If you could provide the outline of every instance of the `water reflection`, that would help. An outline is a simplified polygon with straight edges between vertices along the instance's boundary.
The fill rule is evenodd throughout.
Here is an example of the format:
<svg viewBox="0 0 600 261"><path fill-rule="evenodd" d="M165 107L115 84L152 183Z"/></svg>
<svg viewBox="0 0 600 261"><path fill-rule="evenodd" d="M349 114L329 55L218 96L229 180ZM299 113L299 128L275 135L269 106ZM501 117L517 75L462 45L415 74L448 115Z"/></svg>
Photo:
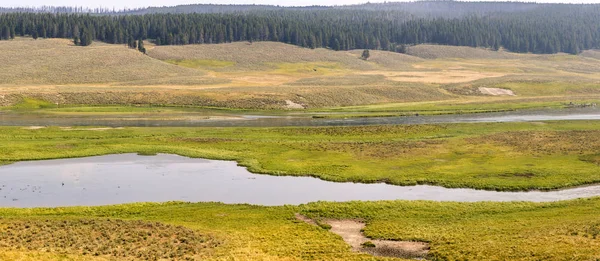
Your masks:
<svg viewBox="0 0 600 261"><path fill-rule="evenodd" d="M555 109L541 110L528 110L508 112L449 115L427 116L381 117L359 118L314 118L306 116L291 115L283 116L229 115L222 114L207 120L206 112L202 113L196 118L193 113L189 113L184 117L173 115L163 114L159 116L145 113L143 119L138 115L121 115L108 117L100 116L58 116L35 114L24 114L0 112L0 126L97 126L120 127L272 127L295 126L347 126L393 124L459 123L480 122L506 122L529 121L568 120L600 120L600 108L576 108L559 110Z"/></svg>
<svg viewBox="0 0 600 261"><path fill-rule="evenodd" d="M0 167L0 207L48 207L86 205L90 206L136 202L146 202L185 201L198 202L215 201L227 203L244 203L266 205L300 204L317 201L384 200L404 199L409 200L460 201L466 202L481 201L535 201L540 202L573 199L583 197L600 196L600 186L592 186L549 192L501 192L466 189L449 189L432 186L415 186L405 187L382 184L335 183L307 177L284 177L252 174L234 162L187 158L174 155L160 154L156 156L141 156L134 154L123 154L83 158L22 162Z"/></svg>

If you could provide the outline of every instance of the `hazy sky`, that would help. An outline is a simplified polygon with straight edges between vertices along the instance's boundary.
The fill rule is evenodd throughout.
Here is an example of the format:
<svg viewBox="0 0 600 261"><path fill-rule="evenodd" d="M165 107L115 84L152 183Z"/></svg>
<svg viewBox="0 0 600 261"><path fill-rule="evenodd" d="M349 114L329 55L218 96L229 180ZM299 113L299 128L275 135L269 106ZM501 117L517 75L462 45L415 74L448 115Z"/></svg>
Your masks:
<svg viewBox="0 0 600 261"><path fill-rule="evenodd" d="M81 6L94 8L97 7L104 7L121 9L125 7L132 8L151 6L170 6L184 4L195 4L202 3L206 4L210 3L215 4L261 4L276 5L295 6L318 5L332 5L355 4L364 3L369 0L279 0L192 0L102 0L100 1L96 0L0 0L0 6L5 7L21 7L25 6L29 7L36 6ZM600 0L542 0L536 2L543 2L556 3L560 2L579 3L600 3ZM379 2L384 2L384 0L371 0L372 3Z"/></svg>

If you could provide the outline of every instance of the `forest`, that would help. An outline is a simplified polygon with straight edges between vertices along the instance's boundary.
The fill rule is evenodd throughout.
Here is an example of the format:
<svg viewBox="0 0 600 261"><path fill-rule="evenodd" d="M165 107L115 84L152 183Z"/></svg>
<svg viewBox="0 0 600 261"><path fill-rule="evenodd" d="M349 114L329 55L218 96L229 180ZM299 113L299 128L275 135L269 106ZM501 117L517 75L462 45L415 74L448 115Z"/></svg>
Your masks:
<svg viewBox="0 0 600 261"><path fill-rule="evenodd" d="M497 50L503 48L511 52L548 54L562 52L576 54L584 50L600 48L600 5L508 3L465 3L449 1L371 4L353 6L289 8L270 6L235 6L199 5L118 11L102 10L84 10L80 8L38 9L5 9L0 12L0 40L7 40L19 36L30 36L34 38L72 38L78 45L89 45L93 40L116 44L131 44L140 40L150 40L159 45L212 44L246 41L271 41L287 43L308 48L329 48L335 50L370 49L402 52L407 45L432 44L479 47Z"/></svg>

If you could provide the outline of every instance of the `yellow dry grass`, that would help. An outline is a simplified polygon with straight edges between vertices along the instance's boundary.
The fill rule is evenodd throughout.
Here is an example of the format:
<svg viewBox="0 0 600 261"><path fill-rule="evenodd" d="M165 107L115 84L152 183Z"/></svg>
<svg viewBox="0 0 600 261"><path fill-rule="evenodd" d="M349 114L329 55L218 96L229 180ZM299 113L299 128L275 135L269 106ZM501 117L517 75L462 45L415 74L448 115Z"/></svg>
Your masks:
<svg viewBox="0 0 600 261"><path fill-rule="evenodd" d="M0 77L2 85L21 85L90 84L137 81L146 81L147 85L152 85L152 80L176 77L194 77L203 76L202 72L195 70L172 65L159 61L123 45L110 45L96 42L88 47L74 46L69 40L61 39L40 39L36 40L24 38L0 42Z"/></svg>
<svg viewBox="0 0 600 261"><path fill-rule="evenodd" d="M425 59L445 59L449 58L478 59L499 59L516 58L523 55L502 51L498 52L486 49L460 46L455 46L433 45L424 44L422 45L412 46L407 48L407 54Z"/></svg>
<svg viewBox="0 0 600 261"><path fill-rule="evenodd" d="M586 50L580 54L581 56L596 59L600 59L600 50Z"/></svg>
<svg viewBox="0 0 600 261"><path fill-rule="evenodd" d="M566 100L573 95L600 94L600 60L591 58L599 52L588 51L579 56L562 54L548 55L520 54L475 48L428 45L409 47L409 55L382 51L372 51L369 60L360 59L363 50L343 51L337 52L325 49L308 49L281 43L269 42L248 43L244 42L214 45L156 46L148 43L148 55L144 55L123 45L96 43L89 47L75 47L68 40L54 39L0 41L0 58L5 62L0 65L0 105L9 105L19 101L19 97L31 97L55 103L86 104L161 104L229 107L263 109L286 108L287 101L306 105L310 108L388 103L474 99L473 95L483 95L478 88L497 88L510 89L519 97L561 97Z"/></svg>

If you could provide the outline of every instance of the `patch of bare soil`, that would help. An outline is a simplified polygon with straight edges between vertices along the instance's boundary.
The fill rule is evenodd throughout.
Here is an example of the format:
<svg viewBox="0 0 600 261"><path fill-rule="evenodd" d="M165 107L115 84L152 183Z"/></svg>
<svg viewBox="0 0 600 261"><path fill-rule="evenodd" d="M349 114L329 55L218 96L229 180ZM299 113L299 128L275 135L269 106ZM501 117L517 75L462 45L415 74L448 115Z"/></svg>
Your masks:
<svg viewBox="0 0 600 261"><path fill-rule="evenodd" d="M497 88L492 88L480 87L478 88L481 93L485 95L500 96L515 96L514 92L512 90Z"/></svg>
<svg viewBox="0 0 600 261"><path fill-rule="evenodd" d="M35 130L47 128L44 126L29 126L27 127L22 128L24 129L31 130Z"/></svg>
<svg viewBox="0 0 600 261"><path fill-rule="evenodd" d="M295 216L296 219L302 221L303 221L309 224L314 225L316 226L317 224L316 222L309 218L305 216L298 213L296 213Z"/></svg>
<svg viewBox="0 0 600 261"><path fill-rule="evenodd" d="M464 70L460 67L450 67L452 68L456 68L461 70L446 69L442 71L421 71L399 72L388 71L386 72L382 71L364 72L363 75L384 75L388 80L400 82L434 83L441 84L470 82L473 81L486 78L491 78L505 76L503 73L485 72L481 72ZM413 65L414 68L419 69L426 69L427 67L419 65Z"/></svg>
<svg viewBox="0 0 600 261"><path fill-rule="evenodd" d="M286 104L285 108L286 107L288 109L305 109L305 105L293 102L294 101L289 100L285 100Z"/></svg>
<svg viewBox="0 0 600 261"><path fill-rule="evenodd" d="M362 230L365 226L365 223L354 220L325 220L322 222L331 226L330 231L342 237L344 241L350 245L353 251L366 253L374 256L393 257L402 258L423 259L426 257L429 250L429 244L422 242L400 241L369 239L363 235ZM315 221L308 218L300 214L296 214L297 219L313 225L318 225ZM368 242L373 244L364 244Z"/></svg>
<svg viewBox="0 0 600 261"><path fill-rule="evenodd" d="M67 131L71 131L75 130L76 131L80 130L93 131L103 131L110 130L125 129L122 127L113 128L109 127L89 128L80 128L64 127L60 127L60 129Z"/></svg>

